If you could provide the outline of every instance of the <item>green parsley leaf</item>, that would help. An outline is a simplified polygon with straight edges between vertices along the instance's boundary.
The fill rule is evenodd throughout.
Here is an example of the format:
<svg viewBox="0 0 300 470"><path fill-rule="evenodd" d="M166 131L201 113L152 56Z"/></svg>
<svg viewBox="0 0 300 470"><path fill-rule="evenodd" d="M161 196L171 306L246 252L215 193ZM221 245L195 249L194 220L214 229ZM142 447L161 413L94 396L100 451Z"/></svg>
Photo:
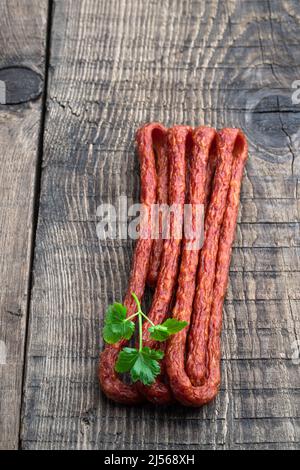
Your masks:
<svg viewBox="0 0 300 470"><path fill-rule="evenodd" d="M104 321L103 336L106 343L112 344L116 343L123 338L128 340L132 337L135 328L135 324L131 321L126 319L126 307L119 303L114 303L108 307Z"/></svg>
<svg viewBox="0 0 300 470"><path fill-rule="evenodd" d="M157 325L149 327L149 332L151 333L150 337L155 340L157 341L161 341L162 342L169 338L169 333L167 327L160 325Z"/></svg>
<svg viewBox="0 0 300 470"><path fill-rule="evenodd" d="M131 370L135 363L138 357L139 353L139 351L135 348L124 347L120 352L115 366L115 370L120 373L127 372Z"/></svg>
<svg viewBox="0 0 300 470"><path fill-rule="evenodd" d="M166 321L159 325L157 325L149 327L149 332L151 333L150 337L155 340L158 341L164 341L170 337L170 335L178 333L180 331L188 325L188 323L184 321L180 321L174 318L168 318Z"/></svg>
<svg viewBox="0 0 300 470"><path fill-rule="evenodd" d="M125 347L119 354L115 369L118 372L130 372L133 382L140 381L145 385L151 385L160 372L160 365L158 361L162 359L164 355L163 351L155 350L145 347L140 351L134 348L129 348Z"/></svg>
<svg viewBox="0 0 300 470"><path fill-rule="evenodd" d="M170 335L175 334L180 331L188 325L189 324L185 321L180 321L174 318L169 318L161 325L167 328Z"/></svg>

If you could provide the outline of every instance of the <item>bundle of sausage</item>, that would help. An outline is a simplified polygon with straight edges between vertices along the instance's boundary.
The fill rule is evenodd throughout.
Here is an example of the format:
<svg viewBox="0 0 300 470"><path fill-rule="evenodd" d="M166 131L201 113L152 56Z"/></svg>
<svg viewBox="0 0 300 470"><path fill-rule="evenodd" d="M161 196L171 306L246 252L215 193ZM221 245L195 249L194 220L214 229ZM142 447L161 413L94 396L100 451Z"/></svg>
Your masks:
<svg viewBox="0 0 300 470"><path fill-rule="evenodd" d="M138 130L136 139L140 163L141 179L141 199L149 232L137 241L128 289L124 301L128 317L134 314L136 306L130 293L135 292L139 299L143 298L146 282L155 289L148 317L154 324L161 322L169 316L187 322L189 326L170 338L167 343L161 373L152 386L146 386L139 382L131 384L124 383L114 369L119 352L125 344L125 339L113 345L107 345L101 356L99 371L100 384L106 396L119 403L136 404L146 400L158 404L167 404L176 401L188 406L200 406L214 399L220 386L220 340L223 304L227 286L231 255L238 213L241 183L248 150L245 135L238 129L223 129L218 132L214 129L206 127L191 128L186 126L175 126L167 130L160 123L150 123ZM198 205L205 205L204 246L190 249L190 240L182 233L182 237L175 236L175 219L170 217L170 236L166 238L151 239L151 228L152 204L176 204L183 212L186 201L192 208L192 226L197 218L193 210ZM149 337L148 321L143 323L143 340L145 345L155 349L162 347Z"/></svg>

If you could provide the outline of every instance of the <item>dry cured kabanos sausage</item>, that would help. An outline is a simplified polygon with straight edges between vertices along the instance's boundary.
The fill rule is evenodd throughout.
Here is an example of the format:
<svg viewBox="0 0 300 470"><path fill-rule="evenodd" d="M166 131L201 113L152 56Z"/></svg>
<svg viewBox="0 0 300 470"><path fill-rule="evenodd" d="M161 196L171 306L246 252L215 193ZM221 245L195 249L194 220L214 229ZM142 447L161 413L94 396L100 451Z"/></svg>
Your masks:
<svg viewBox="0 0 300 470"><path fill-rule="evenodd" d="M205 192L205 203L204 201L205 209L205 215L207 212L207 210L211 195L214 176L216 165L217 158L216 143L216 139L214 139L212 145L210 152L210 156L208 161L207 170L207 174Z"/></svg>
<svg viewBox="0 0 300 470"><path fill-rule="evenodd" d="M157 148L156 155L157 181L157 193L156 204L161 205L168 204L168 194L169 172L169 167L167 149L167 145L162 145ZM150 257L149 268L147 279L147 283L150 287L154 288L157 282L161 260L164 242L162 235L162 214L159 212L159 217L158 237L153 240L152 248Z"/></svg>
<svg viewBox="0 0 300 470"><path fill-rule="evenodd" d="M217 139L218 151L218 158L215 176L213 183L213 189L205 223L204 244L201 252L199 264L198 276L193 307L193 313L191 322L191 326L188 337L188 353L186 365L187 374L194 386L201 385L205 377L206 367L206 351L210 314L213 296L216 263L220 231L226 206L226 199L231 177L233 154L233 150L235 139L233 134L225 134L222 130L218 135Z"/></svg>
<svg viewBox="0 0 300 470"><path fill-rule="evenodd" d="M210 185L207 179L212 175L207 170L209 160L213 160L214 156L211 152L216 133L214 129L206 127L198 127L192 133L192 148L189 160L189 169L190 173L188 193L188 201L192 208L192 227L193 234L199 231L195 238L188 238L184 237L178 284L177 296L180 297L183 292L182 287L184 286L185 292L183 301L187 303L186 308L192 308L193 296L191 293L195 291L195 276L197 268L199 252L200 248L199 243L200 232L197 217L197 211L200 205L205 203L207 199L207 192ZM147 387L147 391L146 395L149 400L157 403L164 404L171 402L172 398L170 388L163 377L159 377L151 387ZM191 243L196 243L192 248Z"/></svg>
<svg viewBox="0 0 300 470"><path fill-rule="evenodd" d="M211 181L215 169L214 130L202 127L193 131L194 140L200 142L211 134L205 169L199 177L194 161L195 147L190 161L185 161L187 141L191 134L191 129L183 126L177 126L168 132L169 151L173 164L171 168L169 187L170 205L178 203L183 211L185 184L189 182L189 202L202 200L205 205L209 202L205 226L205 242L199 261L199 250L187 250L186 245L191 240L184 240L179 279L173 316L179 320L191 321L189 333L185 329L170 338L165 359L166 366L172 390L161 375L152 386L146 387L141 384L127 385L121 381L115 371L115 364L120 350L127 341L120 341L117 345L108 346L102 354L99 374L102 387L107 396L118 402L132 404L141 402L144 394L151 402L163 404L170 403L174 396L185 405L200 406L214 398L218 391L220 380L220 336L222 321L222 308L228 280L228 273L238 211L240 189L244 165L247 157L247 145L245 137L238 129L222 129L217 138L217 165L212 192ZM154 250L151 241L151 204L164 202L167 173L167 154L165 150L165 129L156 123L145 126L139 131L137 137L141 166L142 181L141 200L147 206L144 215L143 234L136 246L130 282L124 303L127 308L127 316L132 315L136 311L135 303L131 296L133 291L142 299L148 271L150 282L154 283L159 261L159 243ZM177 239L173 236L174 221L171 215L171 239L164 242L159 278L149 317L155 323L161 323L166 317L176 280L182 233ZM176 166L176 155L180 153L184 132L183 171L178 171L177 178L173 171ZM157 348L158 344L149 338L148 321L143 326L144 343L151 348ZM151 277L149 270L149 261L152 257L156 266ZM145 172L142 165L150 158L152 165L144 167L149 177L146 184ZM190 179L187 178L186 163L191 164ZM186 365L185 360L186 341L189 345ZM155 172L155 161L154 148L158 159ZM159 180L158 194L155 193ZM194 293L193 315L191 320ZM175 150L172 154L172 143ZM196 275L198 262L198 277ZM162 179L158 179L157 172Z"/></svg>
<svg viewBox="0 0 300 470"><path fill-rule="evenodd" d="M143 296L148 270L151 250L152 246L151 229L151 207L156 201L157 177L156 172L154 148L160 149L164 144L165 134L165 128L161 125L157 123L151 123L138 130L136 139L137 143L140 165L141 181L140 200L143 205L144 211L143 236L139 238L136 244L128 289L125 297L124 304L127 309L127 316L134 314L136 310L136 304L131 294L134 292L140 300ZM121 341L116 344L111 345L107 345L101 355L99 369L99 378L102 389L106 396L117 402L127 404L135 404L145 400L134 385L127 385L121 380L115 370L115 365L120 351L127 341Z"/></svg>
<svg viewBox="0 0 300 470"><path fill-rule="evenodd" d="M220 381L220 338L222 322L222 309L227 286L232 244L234 239L239 203L239 197L243 171L248 152L246 139L239 129L223 129L219 134L218 140L219 158L216 171L213 192L208 212L210 216L219 205L215 205L218 194L222 194L220 187L222 177L228 174L225 167L225 175L220 170L225 160L232 162L232 169L226 199L227 204L225 208L222 225L219 237L216 233L212 233L219 238L216 267L209 266L209 271L215 279L213 293L213 300L207 299L211 306L211 311L209 315L209 324L207 337L208 341L206 346L203 338L206 338L206 320L202 323L200 333L200 353L205 346L207 353L203 364L196 363L196 367L192 368L192 375L195 382L201 382L200 386L194 386L185 369L185 352L187 333L184 329L169 340L166 359L166 365L172 390L176 398L182 403L189 406L200 406L214 399L218 392ZM189 321L189 313L178 309L176 313L179 320ZM189 333L194 335L195 346L193 352L198 351L197 336L198 332L193 325ZM205 264L200 264L199 272L204 272ZM194 315L197 319L198 312L194 310ZM212 223L211 217L208 217L208 223ZM195 355L193 360L198 361ZM199 378L196 374L199 370ZM201 324L198 319L197 325ZM206 231L211 233L211 229Z"/></svg>
<svg viewBox="0 0 300 470"><path fill-rule="evenodd" d="M188 143L187 141L191 134L191 129L186 126L175 126L167 131L167 141L170 173L169 182L169 206L176 205L175 212L170 211L170 229L169 238L165 240L163 248L161 264L156 287L150 311L148 315L149 319L155 324L159 324L166 318L171 300L177 275L179 258L182 238L182 223L185 198L186 168L186 151ZM167 388L163 382L157 381L153 386L145 386L140 383L136 385L149 401L161 404L169 403L173 399L169 388ZM143 325L143 344L153 349L163 347L156 342L150 339L150 335L148 329L150 325L146 320Z"/></svg>

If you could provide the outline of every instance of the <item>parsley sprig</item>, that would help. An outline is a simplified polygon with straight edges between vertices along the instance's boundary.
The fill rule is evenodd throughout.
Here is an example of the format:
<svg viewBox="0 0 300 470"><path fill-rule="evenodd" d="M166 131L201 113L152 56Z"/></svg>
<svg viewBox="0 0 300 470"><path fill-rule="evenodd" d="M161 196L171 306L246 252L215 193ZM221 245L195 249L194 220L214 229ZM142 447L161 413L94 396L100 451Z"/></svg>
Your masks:
<svg viewBox="0 0 300 470"><path fill-rule="evenodd" d="M104 321L103 336L105 341L109 344L114 344L123 339L130 340L135 330L135 324L131 319L138 317L139 348L124 347L120 352L114 369L119 373L129 372L133 382L139 381L148 386L153 383L160 372L160 365L159 361L164 357L163 351L149 348L143 345L142 329L143 319L147 320L150 324L149 330L151 338L157 341L162 342L166 340L172 335L177 333L187 326L187 322L178 320L174 318L169 318L161 324L155 325L144 313L141 308L140 302L135 293L131 293L137 306L137 312L129 317L126 317L127 310L125 306L116 302L108 307Z"/></svg>

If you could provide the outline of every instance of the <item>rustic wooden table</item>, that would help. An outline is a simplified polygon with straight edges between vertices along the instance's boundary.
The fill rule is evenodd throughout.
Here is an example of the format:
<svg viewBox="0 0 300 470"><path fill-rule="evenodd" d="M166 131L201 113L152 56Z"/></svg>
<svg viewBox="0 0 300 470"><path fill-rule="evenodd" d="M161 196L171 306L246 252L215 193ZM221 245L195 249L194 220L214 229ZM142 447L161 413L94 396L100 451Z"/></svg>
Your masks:
<svg viewBox="0 0 300 470"><path fill-rule="evenodd" d="M300 164L300 107L295 80L300 79L300 6L298 0L54 0L0 0L0 124L1 163L0 171L0 448L49 449L300 449L300 367L298 357L300 342L300 213L299 190ZM220 394L214 403L201 409L134 407L116 406L101 395L96 375L99 351L103 347L100 332L105 306L116 298L121 299L126 287L133 245L131 241L100 241L96 235L97 207L101 202L115 202L123 193L138 200L138 166L134 151L134 132L141 123L157 119L165 124L180 123L241 127L250 139L250 153L244 179L240 216L224 313L222 385Z"/></svg>

